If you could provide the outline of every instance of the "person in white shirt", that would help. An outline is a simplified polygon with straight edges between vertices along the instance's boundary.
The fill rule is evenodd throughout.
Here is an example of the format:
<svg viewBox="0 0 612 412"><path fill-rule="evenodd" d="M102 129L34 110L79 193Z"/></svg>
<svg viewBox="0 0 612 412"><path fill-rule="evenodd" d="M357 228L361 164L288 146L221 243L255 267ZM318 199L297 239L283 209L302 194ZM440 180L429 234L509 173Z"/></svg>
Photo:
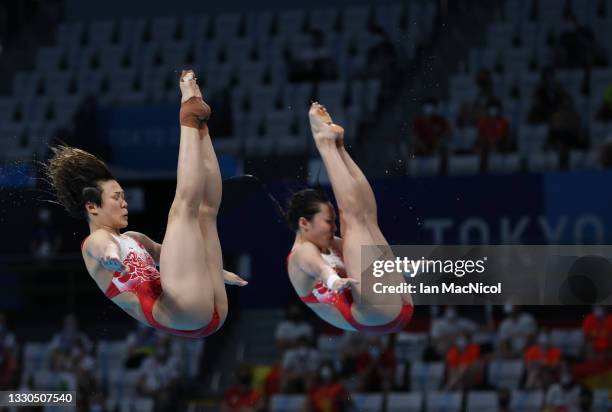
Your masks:
<svg viewBox="0 0 612 412"><path fill-rule="evenodd" d="M304 314L300 306L292 303L287 310L286 319L282 321L277 325L275 333L275 339L277 347L281 351L289 348L295 345L299 338L305 337L311 341L313 337L313 330L311 325L304 320Z"/></svg>
<svg viewBox="0 0 612 412"><path fill-rule="evenodd" d="M283 356L281 366L281 391L287 393L302 392L309 389L318 369L320 361L320 354L318 350L312 346L310 340L305 337L301 337L298 341L295 347L288 349Z"/></svg>
<svg viewBox="0 0 612 412"><path fill-rule="evenodd" d="M498 341L498 351L502 357L518 358L522 356L524 350L527 346L535 337L538 331L538 326L533 316L527 312L521 311L519 306L505 305L504 308L505 317L499 326L497 335Z"/></svg>

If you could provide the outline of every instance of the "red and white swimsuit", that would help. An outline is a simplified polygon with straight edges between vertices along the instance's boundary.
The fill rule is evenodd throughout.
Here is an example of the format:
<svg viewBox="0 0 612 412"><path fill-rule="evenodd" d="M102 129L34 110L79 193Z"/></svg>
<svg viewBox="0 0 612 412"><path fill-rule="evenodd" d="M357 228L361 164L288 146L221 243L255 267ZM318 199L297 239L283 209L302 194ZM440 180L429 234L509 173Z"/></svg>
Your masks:
<svg viewBox="0 0 612 412"><path fill-rule="evenodd" d="M401 310L397 317L388 323L379 325L364 325L359 323L353 316L351 309L353 302L353 297L349 288L345 288L338 292L335 292L328 288L322 281L318 281L314 286L312 292L306 296L299 296L303 303L315 304L319 303L332 305L338 310L346 322L358 331L363 332L379 333L383 334L400 332L408 323L411 319L413 314L413 306L410 304L403 305ZM331 250L329 254L325 254L321 253L322 258L332 267L341 278L347 278L346 269L342 258ZM290 253L287 259L289 259Z"/></svg>
<svg viewBox="0 0 612 412"><path fill-rule="evenodd" d="M205 337L216 331L220 323L219 315L215 307L212 318L208 325L196 330L180 330L167 327L157 322L153 316L153 308L156 301L163 292L159 272L152 257L141 243L126 235L115 236L120 246L120 256L123 263L127 268L127 273L115 272L105 293L107 297L111 299L122 293L131 292L137 296L143 313L149 325L161 331L182 337L199 338Z"/></svg>

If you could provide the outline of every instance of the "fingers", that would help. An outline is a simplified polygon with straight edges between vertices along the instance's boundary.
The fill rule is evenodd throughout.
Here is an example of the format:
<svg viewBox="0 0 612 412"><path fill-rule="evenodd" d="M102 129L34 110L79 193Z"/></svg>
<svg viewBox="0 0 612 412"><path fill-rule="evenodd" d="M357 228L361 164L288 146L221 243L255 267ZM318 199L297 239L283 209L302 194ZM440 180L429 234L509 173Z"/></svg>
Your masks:
<svg viewBox="0 0 612 412"><path fill-rule="evenodd" d="M127 267L125 266L119 258L111 256L107 256L100 259L102 266L109 270L119 272L125 273L127 271Z"/></svg>

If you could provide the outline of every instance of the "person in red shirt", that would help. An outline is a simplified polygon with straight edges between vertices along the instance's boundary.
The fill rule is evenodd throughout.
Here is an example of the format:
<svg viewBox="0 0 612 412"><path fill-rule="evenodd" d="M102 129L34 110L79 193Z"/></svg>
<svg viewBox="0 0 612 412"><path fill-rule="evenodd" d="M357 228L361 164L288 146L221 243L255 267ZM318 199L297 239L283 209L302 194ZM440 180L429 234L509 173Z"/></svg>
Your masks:
<svg viewBox="0 0 612 412"><path fill-rule="evenodd" d="M527 371L526 389L542 389L546 388L555 381L555 378L559 373L561 365L561 349L550 345L548 334L545 332L541 332L538 337L537 342L527 348L524 358Z"/></svg>
<svg viewBox="0 0 612 412"><path fill-rule="evenodd" d="M341 412L348 411L351 405L349 392L345 386L341 383L331 362L325 362L320 365L317 381L309 393L307 412Z"/></svg>
<svg viewBox="0 0 612 412"><path fill-rule="evenodd" d="M457 337L454 344L448 351L446 355L447 379L445 390L469 389L477 385L482 381L484 364L480 359L480 348L478 344L471 342L468 334L462 334Z"/></svg>
<svg viewBox="0 0 612 412"><path fill-rule="evenodd" d="M593 306L593 311L584 318L582 325L582 329L584 333L586 342L585 347L587 359L604 359L612 357L612 314L606 314L606 307L599 305Z"/></svg>
<svg viewBox="0 0 612 412"><path fill-rule="evenodd" d="M425 101L423 108L423 114L415 118L414 129L413 150L416 155L431 155L435 154L441 150L447 145L451 132L451 128L448 122L439 112L437 101L433 99L429 99Z"/></svg>
<svg viewBox="0 0 612 412"><path fill-rule="evenodd" d="M224 412L254 412L263 408L263 401L260 393L253 389L251 385L252 381L252 371L250 367L246 365L242 365L237 368L236 375L237 383L231 386L225 391L221 411Z"/></svg>
<svg viewBox="0 0 612 412"><path fill-rule="evenodd" d="M481 151L504 151L509 149L509 122L502 114L502 109L501 104L497 101L491 101L488 106L486 113L481 116L478 121L478 136L476 144L477 148Z"/></svg>
<svg viewBox="0 0 612 412"><path fill-rule="evenodd" d="M366 344L361 352L357 355L355 369L358 378L356 384L356 390L359 392L369 392L390 390L392 384L393 376L396 364L395 354L392 345L385 346L382 341L380 336L376 335L371 335L366 339Z"/></svg>

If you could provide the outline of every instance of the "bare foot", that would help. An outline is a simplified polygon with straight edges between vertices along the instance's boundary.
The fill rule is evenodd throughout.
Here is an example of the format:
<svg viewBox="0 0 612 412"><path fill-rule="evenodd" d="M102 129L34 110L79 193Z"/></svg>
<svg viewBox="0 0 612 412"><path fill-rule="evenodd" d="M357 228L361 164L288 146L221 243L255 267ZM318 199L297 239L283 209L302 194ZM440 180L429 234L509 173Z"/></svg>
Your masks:
<svg viewBox="0 0 612 412"><path fill-rule="evenodd" d="M179 86L182 94L180 116L180 124L184 126L200 129L206 128L206 123L210 116L211 111L209 106L203 101L202 94L196 80L195 73L191 70L183 70L180 77Z"/></svg>
<svg viewBox="0 0 612 412"><path fill-rule="evenodd" d="M327 111L325 107L317 102L313 102L309 111L309 118L313 137L317 143L330 140L337 144L343 140L344 130L341 126L334 124L330 115Z"/></svg>

